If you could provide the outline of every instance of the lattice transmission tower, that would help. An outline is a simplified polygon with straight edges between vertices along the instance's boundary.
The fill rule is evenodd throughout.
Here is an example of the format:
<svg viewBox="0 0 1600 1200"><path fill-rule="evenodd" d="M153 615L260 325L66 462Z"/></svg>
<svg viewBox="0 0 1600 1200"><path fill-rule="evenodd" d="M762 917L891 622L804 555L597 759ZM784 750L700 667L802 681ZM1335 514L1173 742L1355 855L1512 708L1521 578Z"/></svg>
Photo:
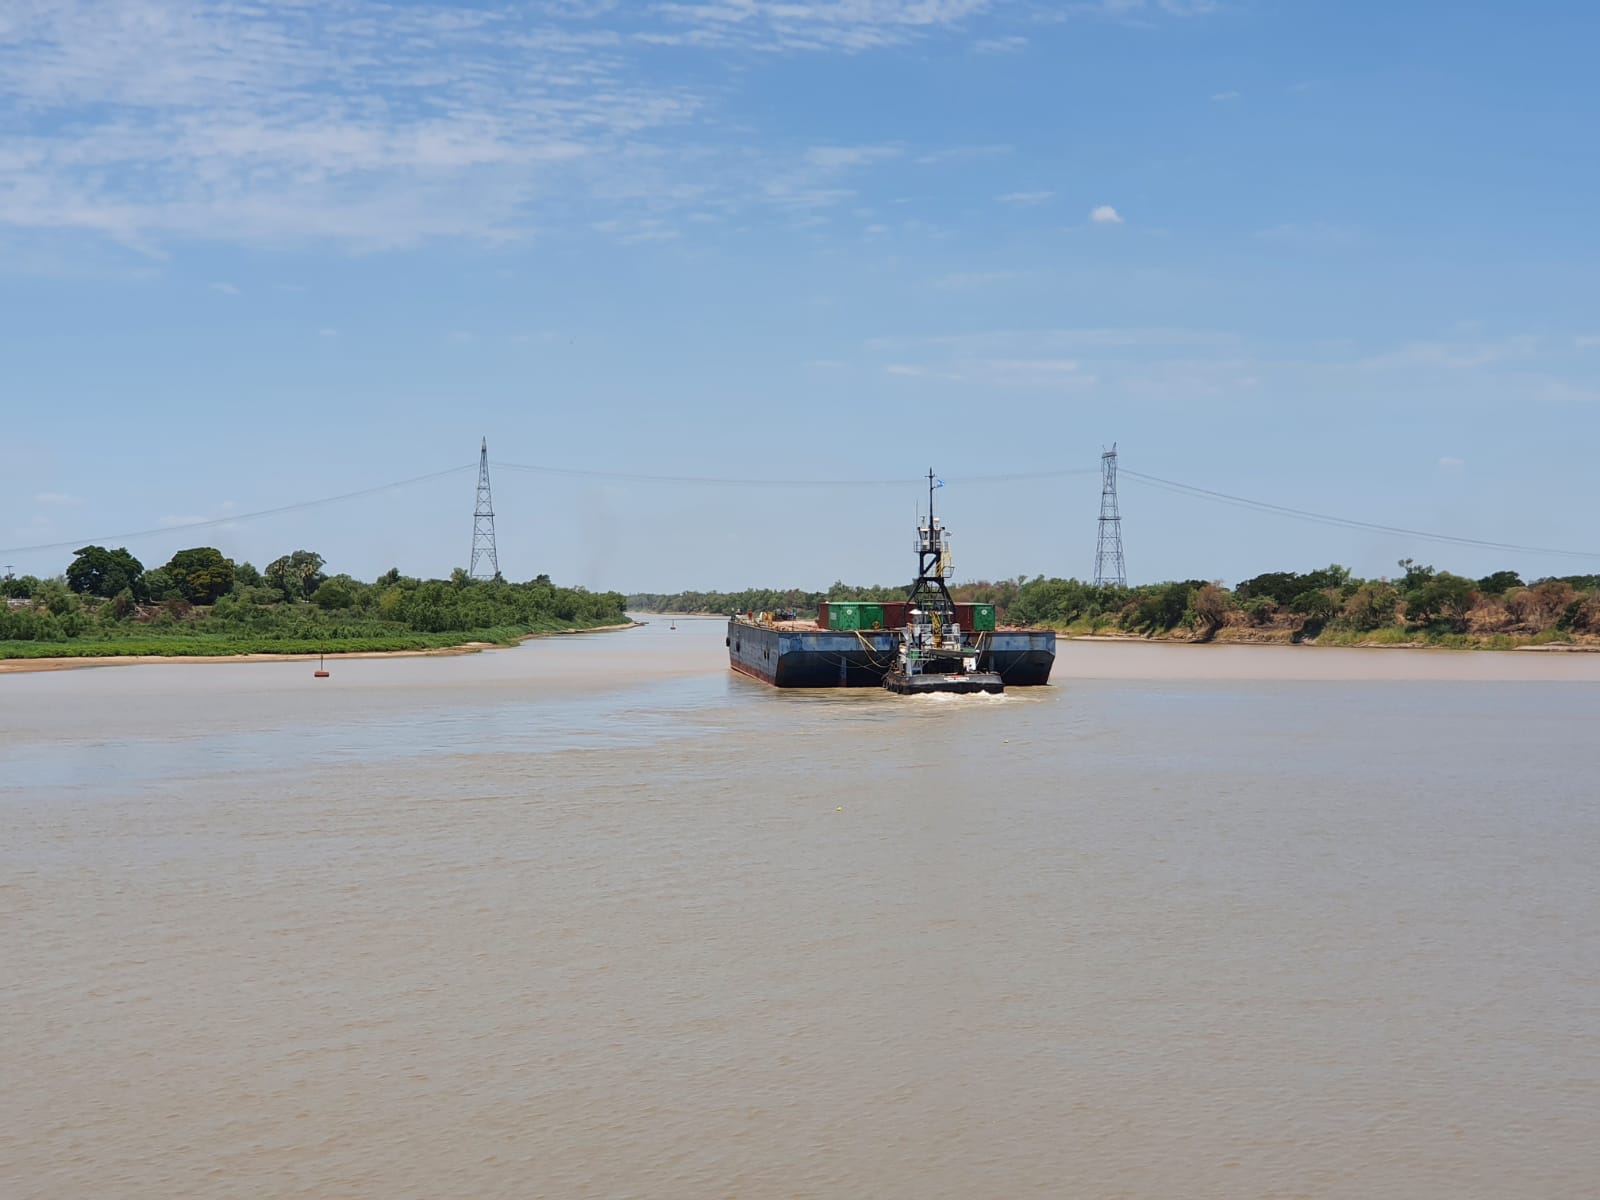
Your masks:
<svg viewBox="0 0 1600 1200"><path fill-rule="evenodd" d="M481 448L471 556L468 574L473 579L500 579L498 564L486 442L485 436Z"/></svg>
<svg viewBox="0 0 1600 1200"><path fill-rule="evenodd" d="M1117 494L1117 452L1115 442L1111 450L1102 452L1102 495L1094 582L1097 587L1109 585L1126 588L1126 573Z"/></svg>

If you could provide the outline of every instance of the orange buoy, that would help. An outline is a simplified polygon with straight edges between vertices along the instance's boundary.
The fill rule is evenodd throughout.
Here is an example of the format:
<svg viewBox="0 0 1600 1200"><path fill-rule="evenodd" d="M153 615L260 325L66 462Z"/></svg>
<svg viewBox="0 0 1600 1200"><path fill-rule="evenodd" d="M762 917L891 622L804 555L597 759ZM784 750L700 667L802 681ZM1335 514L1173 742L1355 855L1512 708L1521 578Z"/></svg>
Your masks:
<svg viewBox="0 0 1600 1200"><path fill-rule="evenodd" d="M319 667L314 673L314 678L325 678L329 677L329 672L323 668L323 655L319 653Z"/></svg>

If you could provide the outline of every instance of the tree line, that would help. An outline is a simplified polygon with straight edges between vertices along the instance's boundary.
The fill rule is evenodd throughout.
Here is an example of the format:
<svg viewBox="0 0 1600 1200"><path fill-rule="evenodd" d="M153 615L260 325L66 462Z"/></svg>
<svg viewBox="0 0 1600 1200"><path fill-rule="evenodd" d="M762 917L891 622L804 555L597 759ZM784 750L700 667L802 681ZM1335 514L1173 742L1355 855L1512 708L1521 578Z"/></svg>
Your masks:
<svg viewBox="0 0 1600 1200"><path fill-rule="evenodd" d="M165 564L148 569L124 547L80 547L62 575L53 579L25 576L0 580L0 641L56 642L84 638L111 640L128 637L207 637L239 640L384 638L404 633L435 635L491 632L502 635L551 629L621 624L626 621L621 594L555 586L545 574L523 583L472 579L458 567L447 580L412 578L392 569L371 582L328 572L322 554L296 549L258 569L249 562L234 562L212 546L177 551Z"/></svg>
<svg viewBox="0 0 1600 1200"><path fill-rule="evenodd" d="M1126 587L1101 586L1075 579L1037 577L973 582L951 586L957 601L995 603L1002 622L1078 632L1118 631L1156 637L1182 631L1204 640L1231 630L1243 640L1262 639L1399 640L1403 637L1554 640L1600 634L1600 575L1577 575L1524 581L1515 571L1503 570L1475 580L1404 559L1396 576L1364 580L1338 564L1305 572L1267 572L1226 587L1219 581L1181 580ZM628 607L635 611L732 613L783 609L812 617L823 600L903 600L906 586L851 586L837 580L828 590L752 589L735 592L638 593L627 596Z"/></svg>

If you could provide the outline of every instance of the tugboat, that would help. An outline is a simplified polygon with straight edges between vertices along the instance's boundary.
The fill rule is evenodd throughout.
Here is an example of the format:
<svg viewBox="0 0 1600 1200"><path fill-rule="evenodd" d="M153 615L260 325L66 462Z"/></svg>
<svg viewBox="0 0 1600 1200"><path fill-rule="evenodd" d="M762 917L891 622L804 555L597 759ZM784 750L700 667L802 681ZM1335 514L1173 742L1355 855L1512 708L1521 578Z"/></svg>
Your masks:
<svg viewBox="0 0 1600 1200"><path fill-rule="evenodd" d="M984 650L981 637L966 641L957 618L957 609L945 581L951 570L949 534L934 513L934 490L940 483L930 468L928 517L919 523L917 535L918 573L906 596L907 621L900 638L895 662L882 678L882 687L901 695L1003 693L1003 677L996 671L979 669Z"/></svg>
<svg viewBox="0 0 1600 1200"><path fill-rule="evenodd" d="M929 516L919 522L915 544L920 570L903 602L823 601L814 621L785 610L729 614L726 642L731 670L778 688L884 687L900 694L939 692L1001 692L1006 687L1047 686L1056 653L1056 632L998 625L996 605L988 603L953 603L945 581L951 573L950 534L933 515L933 490L941 484L929 471Z"/></svg>

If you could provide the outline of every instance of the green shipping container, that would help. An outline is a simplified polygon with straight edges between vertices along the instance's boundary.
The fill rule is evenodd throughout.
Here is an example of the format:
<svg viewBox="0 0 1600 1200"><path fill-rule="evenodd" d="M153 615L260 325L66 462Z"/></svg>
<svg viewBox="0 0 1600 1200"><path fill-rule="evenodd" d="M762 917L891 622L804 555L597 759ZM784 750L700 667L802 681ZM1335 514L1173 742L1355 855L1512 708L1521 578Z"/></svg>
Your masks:
<svg viewBox="0 0 1600 1200"><path fill-rule="evenodd" d="M829 628L835 630L859 630L861 626L861 605L856 602L829 602Z"/></svg>
<svg viewBox="0 0 1600 1200"><path fill-rule="evenodd" d="M884 624L884 608L882 604L876 603L860 603L859 608L859 628L864 630L881 629Z"/></svg>
<svg viewBox="0 0 1600 1200"><path fill-rule="evenodd" d="M996 626L995 608L993 604L973 604L972 609L973 632L994 631Z"/></svg>

